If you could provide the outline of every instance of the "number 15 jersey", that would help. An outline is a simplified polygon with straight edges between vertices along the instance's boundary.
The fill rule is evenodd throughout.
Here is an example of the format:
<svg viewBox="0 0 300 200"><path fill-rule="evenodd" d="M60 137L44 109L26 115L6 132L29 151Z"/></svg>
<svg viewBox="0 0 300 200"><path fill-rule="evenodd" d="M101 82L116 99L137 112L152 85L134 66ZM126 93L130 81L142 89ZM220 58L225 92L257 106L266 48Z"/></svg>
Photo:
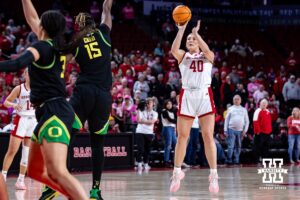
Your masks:
<svg viewBox="0 0 300 200"><path fill-rule="evenodd" d="M191 54L187 51L184 55L179 67L182 77L182 88L185 89L197 89L210 87L211 83L211 79L212 63L207 60L202 52L201 53L197 53Z"/></svg>
<svg viewBox="0 0 300 200"><path fill-rule="evenodd" d="M89 83L95 85L99 88L106 91L110 91L112 83L112 75L110 63L111 59L110 29L107 25L101 24L98 30L92 33L86 35L82 40L76 50L73 54L77 62L80 66L81 71L77 80L76 85Z"/></svg>

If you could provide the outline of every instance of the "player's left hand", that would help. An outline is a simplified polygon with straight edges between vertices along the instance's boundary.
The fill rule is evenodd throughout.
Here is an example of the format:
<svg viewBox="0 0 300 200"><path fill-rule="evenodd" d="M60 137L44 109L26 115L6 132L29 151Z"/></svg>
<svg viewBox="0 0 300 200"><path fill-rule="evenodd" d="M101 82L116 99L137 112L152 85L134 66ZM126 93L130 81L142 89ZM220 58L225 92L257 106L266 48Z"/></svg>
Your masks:
<svg viewBox="0 0 300 200"><path fill-rule="evenodd" d="M192 33L195 34L197 34L200 28L201 21L199 19L197 22L197 26L196 26L192 29Z"/></svg>

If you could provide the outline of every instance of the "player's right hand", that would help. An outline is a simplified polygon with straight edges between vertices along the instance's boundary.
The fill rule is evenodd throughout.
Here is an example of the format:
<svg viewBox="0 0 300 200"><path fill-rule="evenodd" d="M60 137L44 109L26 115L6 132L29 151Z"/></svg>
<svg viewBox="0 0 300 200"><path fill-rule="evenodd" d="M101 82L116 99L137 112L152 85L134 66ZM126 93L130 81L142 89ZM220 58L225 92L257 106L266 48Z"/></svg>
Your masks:
<svg viewBox="0 0 300 200"><path fill-rule="evenodd" d="M186 23L182 25L178 24L175 25L177 26L179 30L185 30L186 27L189 21L186 22Z"/></svg>
<svg viewBox="0 0 300 200"><path fill-rule="evenodd" d="M13 108L19 112L23 109L22 108L19 104L14 104Z"/></svg>

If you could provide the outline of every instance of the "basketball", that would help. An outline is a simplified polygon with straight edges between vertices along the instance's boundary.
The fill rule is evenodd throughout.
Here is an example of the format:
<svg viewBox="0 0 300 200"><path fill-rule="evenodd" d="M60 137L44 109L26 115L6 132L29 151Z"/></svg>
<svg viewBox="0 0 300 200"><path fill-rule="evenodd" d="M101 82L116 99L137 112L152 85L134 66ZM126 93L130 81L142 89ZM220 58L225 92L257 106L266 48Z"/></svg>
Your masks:
<svg viewBox="0 0 300 200"><path fill-rule="evenodd" d="M176 24L182 25L184 24L191 19L192 16L191 11L188 6L182 5L177 6L175 9L174 9L172 14L173 18L173 20L174 20Z"/></svg>

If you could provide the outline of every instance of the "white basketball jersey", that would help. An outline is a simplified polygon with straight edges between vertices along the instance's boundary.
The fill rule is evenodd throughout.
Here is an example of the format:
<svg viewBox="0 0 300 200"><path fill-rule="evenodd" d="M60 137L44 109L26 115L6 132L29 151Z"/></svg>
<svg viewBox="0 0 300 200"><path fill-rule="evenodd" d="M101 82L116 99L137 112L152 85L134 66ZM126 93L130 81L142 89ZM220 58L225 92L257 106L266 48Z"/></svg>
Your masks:
<svg viewBox="0 0 300 200"><path fill-rule="evenodd" d="M35 116L35 111L30 102L30 90L28 90L25 86L25 84L21 84L20 87L21 87L20 92L20 94L18 98L18 103L22 108L22 110L16 113L19 115L22 116Z"/></svg>
<svg viewBox="0 0 300 200"><path fill-rule="evenodd" d="M186 52L183 58L183 59L179 65L179 67L182 77L182 88L185 89L190 89L205 88L210 87L211 83L211 79L212 63L207 60L202 52L201 53L197 53L191 54L188 52Z"/></svg>

